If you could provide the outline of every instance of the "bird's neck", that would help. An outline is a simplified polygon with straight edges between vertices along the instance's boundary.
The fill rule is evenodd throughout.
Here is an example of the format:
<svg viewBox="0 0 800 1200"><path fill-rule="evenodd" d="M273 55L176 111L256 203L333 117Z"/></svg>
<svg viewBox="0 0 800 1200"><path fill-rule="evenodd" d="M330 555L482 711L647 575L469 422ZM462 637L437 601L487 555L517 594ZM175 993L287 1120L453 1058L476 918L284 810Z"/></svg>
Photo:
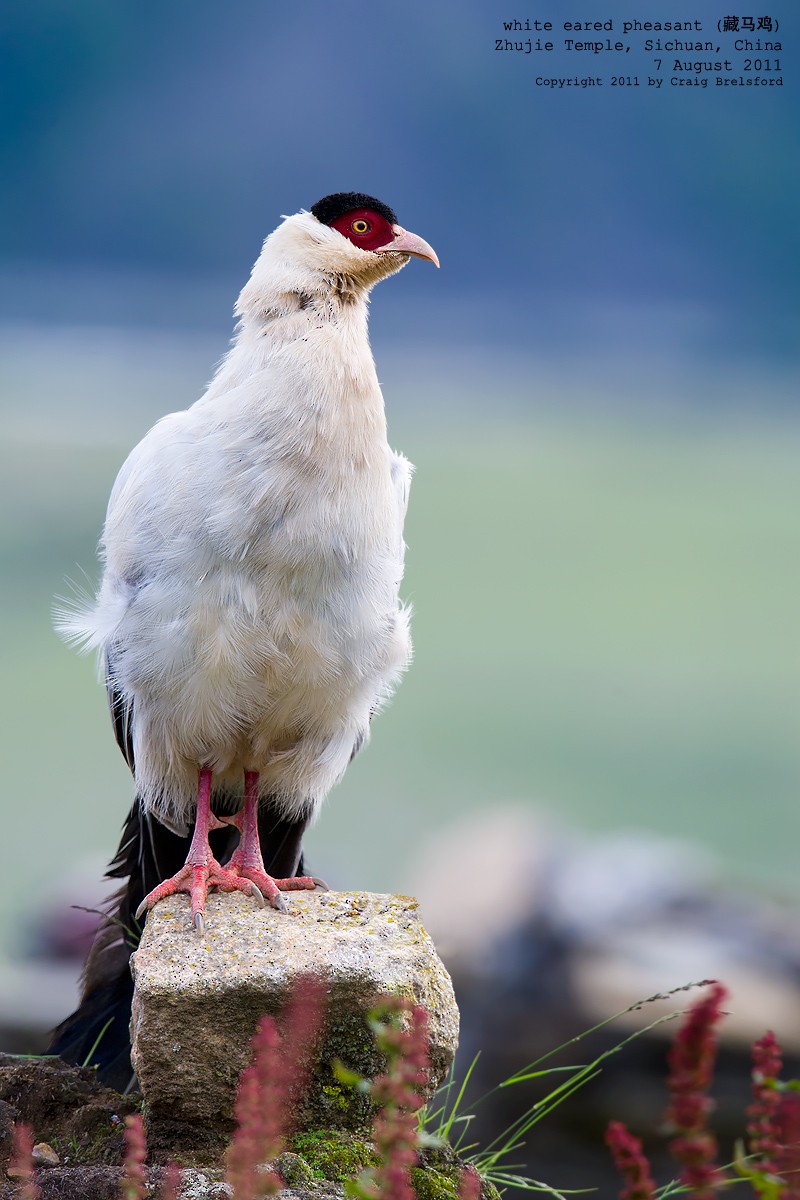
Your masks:
<svg viewBox="0 0 800 1200"><path fill-rule="evenodd" d="M331 432L348 430L348 436L359 444L385 442L386 434L384 407L368 337L368 290L354 285L351 280L307 279L303 291L273 286L268 293L261 289L257 302L246 286L236 308L242 317L234 342L203 399L211 404L239 388L255 414L276 392L277 382L282 405L290 404L291 415Z"/></svg>
<svg viewBox="0 0 800 1200"><path fill-rule="evenodd" d="M318 341L317 334L349 343L358 342L369 352L367 321L369 289L347 276L305 276L300 282L290 277L266 291L247 286L240 295L236 310L241 319L234 346L256 350L264 361L276 352L297 342L305 343Z"/></svg>

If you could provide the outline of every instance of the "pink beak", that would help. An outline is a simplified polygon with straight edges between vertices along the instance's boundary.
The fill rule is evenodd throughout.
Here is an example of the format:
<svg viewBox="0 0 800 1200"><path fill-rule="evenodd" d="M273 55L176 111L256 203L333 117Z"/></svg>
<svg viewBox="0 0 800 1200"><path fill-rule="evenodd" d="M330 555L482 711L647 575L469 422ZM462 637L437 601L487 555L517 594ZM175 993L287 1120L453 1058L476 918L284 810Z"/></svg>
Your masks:
<svg viewBox="0 0 800 1200"><path fill-rule="evenodd" d="M395 235L394 239L386 245L376 248L375 253L403 253L430 260L437 268L440 266L438 258L432 247L420 237L404 229L398 225L393 225L392 229Z"/></svg>

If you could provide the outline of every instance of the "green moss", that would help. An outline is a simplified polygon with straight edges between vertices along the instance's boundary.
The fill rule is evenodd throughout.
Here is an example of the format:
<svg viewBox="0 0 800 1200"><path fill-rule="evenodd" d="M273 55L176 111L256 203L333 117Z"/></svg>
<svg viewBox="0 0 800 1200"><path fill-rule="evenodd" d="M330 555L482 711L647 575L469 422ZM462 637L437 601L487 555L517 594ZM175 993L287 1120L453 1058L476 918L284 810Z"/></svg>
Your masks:
<svg viewBox="0 0 800 1200"><path fill-rule="evenodd" d="M457 1200L461 1184L463 1172L467 1164L454 1153L451 1147L445 1145L438 1148L425 1150L421 1153L419 1166L411 1171L411 1182L418 1200ZM500 1194L494 1184L481 1177L481 1200L500 1200Z"/></svg>
<svg viewBox="0 0 800 1200"><path fill-rule="evenodd" d="M349 1106L348 1098L341 1086L334 1085L327 1085L322 1088L323 1095L327 1098L328 1102L341 1111L345 1111Z"/></svg>
<svg viewBox="0 0 800 1200"><path fill-rule="evenodd" d="M378 1159L372 1146L343 1131L331 1130L319 1130L295 1135L290 1141L290 1149L307 1164L314 1179L338 1182L356 1178L365 1167L377 1165Z"/></svg>
<svg viewBox="0 0 800 1200"><path fill-rule="evenodd" d="M290 1139L288 1150L276 1164L287 1183L292 1186L313 1180L341 1183L355 1179L367 1168L379 1166L379 1159L373 1146L343 1131L333 1130L317 1130L298 1134ZM418 1200L458 1200L463 1164L449 1150L424 1153L421 1165L411 1171L411 1182ZM499 1194L495 1188L484 1180L482 1184L482 1200L499 1200ZM282 1168L285 1159L289 1174Z"/></svg>
<svg viewBox="0 0 800 1200"><path fill-rule="evenodd" d="M460 1180L458 1173L453 1170L442 1171L429 1167L418 1167L411 1170L411 1182L418 1200L457 1200Z"/></svg>
<svg viewBox="0 0 800 1200"><path fill-rule="evenodd" d="M287 1151L278 1156L275 1162L276 1169L288 1187L298 1190L314 1181L315 1176L312 1169L304 1158L297 1154Z"/></svg>

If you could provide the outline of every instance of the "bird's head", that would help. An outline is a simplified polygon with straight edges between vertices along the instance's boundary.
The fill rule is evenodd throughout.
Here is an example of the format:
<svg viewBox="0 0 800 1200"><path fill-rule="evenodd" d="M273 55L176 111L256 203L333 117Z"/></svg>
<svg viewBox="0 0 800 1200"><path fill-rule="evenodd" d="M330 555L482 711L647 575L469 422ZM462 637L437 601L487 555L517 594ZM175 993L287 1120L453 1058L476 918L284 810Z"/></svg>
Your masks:
<svg viewBox="0 0 800 1200"><path fill-rule="evenodd" d="M331 252L345 255L348 261L367 270L375 266L374 256L392 256L394 269L407 262L409 256L424 258L439 266L438 257L430 245L419 236L408 231L398 224L394 211L379 200L363 193L331 193L312 206L310 212L320 226L329 231L324 238L324 244ZM394 257L402 255L402 261Z"/></svg>
<svg viewBox="0 0 800 1200"><path fill-rule="evenodd" d="M267 239L248 283L241 293L236 307L239 315L292 311L291 297L335 295L344 300L363 298L375 283L401 269L412 256L426 259L439 266L438 258L430 245L421 238L400 226L392 209L374 197L361 193L349 192L328 195L305 211L287 217Z"/></svg>

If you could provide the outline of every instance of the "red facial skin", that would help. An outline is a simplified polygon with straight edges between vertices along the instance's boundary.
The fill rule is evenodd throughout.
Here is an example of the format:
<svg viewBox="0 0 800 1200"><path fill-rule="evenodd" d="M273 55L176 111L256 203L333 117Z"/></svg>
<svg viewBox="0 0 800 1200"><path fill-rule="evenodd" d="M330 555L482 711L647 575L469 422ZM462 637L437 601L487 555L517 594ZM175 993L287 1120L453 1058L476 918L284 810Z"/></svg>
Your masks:
<svg viewBox="0 0 800 1200"><path fill-rule="evenodd" d="M391 224L381 215L370 209L358 209L344 214L331 223L331 227L338 231L355 245L366 250L374 251L386 246L395 238L395 232ZM367 228L362 230L362 224L366 224Z"/></svg>

